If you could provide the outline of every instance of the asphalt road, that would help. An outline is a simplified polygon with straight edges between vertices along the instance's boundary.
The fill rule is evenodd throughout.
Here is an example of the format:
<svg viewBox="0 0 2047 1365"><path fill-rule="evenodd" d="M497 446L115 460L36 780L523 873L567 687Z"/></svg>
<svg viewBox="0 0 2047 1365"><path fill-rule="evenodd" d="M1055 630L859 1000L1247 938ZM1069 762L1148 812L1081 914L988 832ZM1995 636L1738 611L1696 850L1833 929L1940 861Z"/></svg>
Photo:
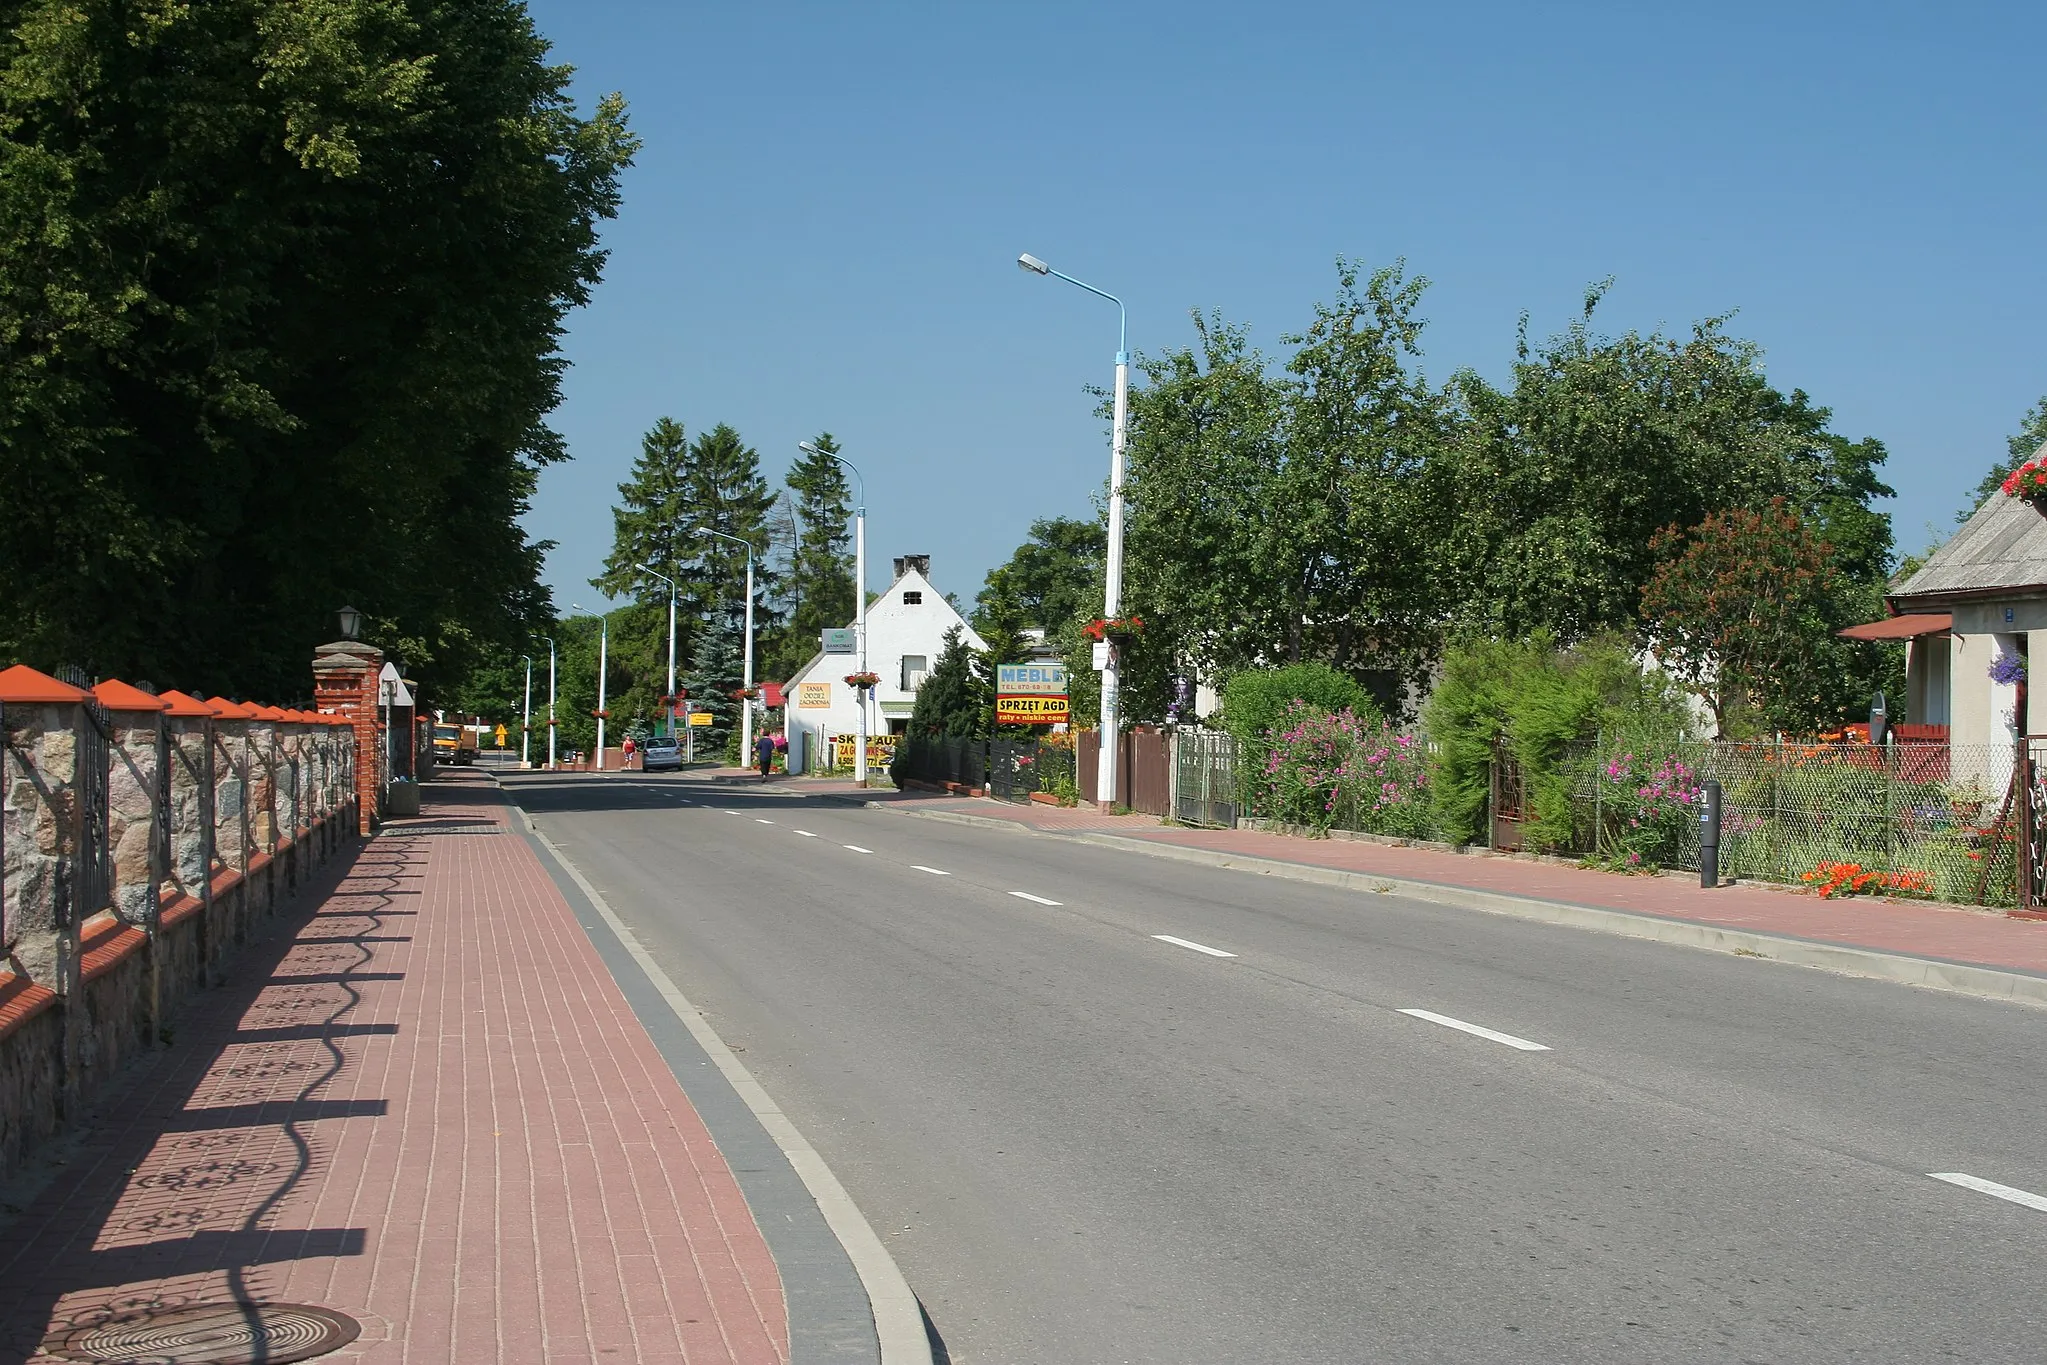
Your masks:
<svg viewBox="0 0 2047 1365"><path fill-rule="evenodd" d="M605 896L823 1154L895 1254L958 1365L1065 1365L1070 1362L2047 1361L2047 1210L1930 1177L1952 1172L2014 1190L2047 1193L2047 1099L2039 1082L2047 1013L1758 961L1167 861L1088 845L668 778L507 779L517 798Z"/></svg>

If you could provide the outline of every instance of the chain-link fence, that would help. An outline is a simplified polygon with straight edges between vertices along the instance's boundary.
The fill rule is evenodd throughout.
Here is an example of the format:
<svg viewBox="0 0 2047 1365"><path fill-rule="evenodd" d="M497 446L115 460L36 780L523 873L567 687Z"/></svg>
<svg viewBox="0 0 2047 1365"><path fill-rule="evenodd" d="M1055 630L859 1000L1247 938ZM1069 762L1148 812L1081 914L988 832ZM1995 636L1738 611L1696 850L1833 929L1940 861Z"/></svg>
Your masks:
<svg viewBox="0 0 2047 1365"><path fill-rule="evenodd" d="M1522 773L1505 744L1496 751L1494 776L1485 826L1495 844L1577 857L1618 870L1699 868L1703 784L1715 779L1722 792L1721 875L1820 887L1845 866L1873 875L1863 888L1991 907L2017 905L2019 824L2025 813L2014 792L2015 749L2004 745L1681 742L1606 736L1570 749L1549 773ZM1431 747L1424 735L1390 732L1343 736L1331 747L1250 745L1216 732L1183 730L1175 737L1176 816L1186 823L1229 826L1247 818L1328 831L1360 832L1425 840L1443 837L1429 778Z"/></svg>
<svg viewBox="0 0 2047 1365"><path fill-rule="evenodd" d="M1880 876L1882 889L1960 903L2005 906L2016 904L2017 824L2021 814L2013 801L2013 747L1907 743L1888 745L1772 743L1605 744L1573 774L1574 826L1585 831L1570 850L1612 863L1645 862L1674 869L1697 869L1701 839L1700 794L1706 780L1718 781L1723 791L1720 867L1724 875L1822 886L1844 864Z"/></svg>

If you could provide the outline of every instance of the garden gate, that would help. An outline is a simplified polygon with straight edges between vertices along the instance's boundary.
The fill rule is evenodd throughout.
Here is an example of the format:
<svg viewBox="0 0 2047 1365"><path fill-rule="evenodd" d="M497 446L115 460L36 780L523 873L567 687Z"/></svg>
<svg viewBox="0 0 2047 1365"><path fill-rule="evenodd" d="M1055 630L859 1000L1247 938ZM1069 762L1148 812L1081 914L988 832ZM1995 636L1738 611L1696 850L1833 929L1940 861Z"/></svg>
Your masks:
<svg viewBox="0 0 2047 1365"><path fill-rule="evenodd" d="M1494 740L1489 785L1490 847L1497 850L1518 851L1524 848L1524 827L1528 815L1526 787L1521 766L1502 736Z"/></svg>

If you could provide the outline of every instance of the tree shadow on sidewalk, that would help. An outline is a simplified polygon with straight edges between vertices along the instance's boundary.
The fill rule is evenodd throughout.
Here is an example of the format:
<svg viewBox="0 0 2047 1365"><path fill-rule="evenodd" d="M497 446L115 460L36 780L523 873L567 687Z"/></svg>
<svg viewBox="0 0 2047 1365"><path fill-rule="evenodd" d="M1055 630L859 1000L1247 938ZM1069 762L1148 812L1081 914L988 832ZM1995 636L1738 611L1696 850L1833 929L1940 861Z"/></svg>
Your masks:
<svg viewBox="0 0 2047 1365"><path fill-rule="evenodd" d="M270 938L250 944L232 964L229 983L191 998L174 1018L176 1043L141 1059L74 1125L74 1133L14 1181L0 1252L0 1360L26 1358L47 1335L130 1314L222 1302L263 1302L279 1283L273 1268L309 1258L363 1256L368 1230L358 1227L281 1227L295 1208L308 1208L326 1164L332 1121L382 1116L386 1101L322 1096L358 1064L365 1041L397 1031L397 1025L351 1022L367 984L402 980L403 972L372 969L381 944L406 940L383 932L387 916L417 913L392 907L408 875L426 864L424 841L402 836L371 839L322 869L270 924Z"/></svg>

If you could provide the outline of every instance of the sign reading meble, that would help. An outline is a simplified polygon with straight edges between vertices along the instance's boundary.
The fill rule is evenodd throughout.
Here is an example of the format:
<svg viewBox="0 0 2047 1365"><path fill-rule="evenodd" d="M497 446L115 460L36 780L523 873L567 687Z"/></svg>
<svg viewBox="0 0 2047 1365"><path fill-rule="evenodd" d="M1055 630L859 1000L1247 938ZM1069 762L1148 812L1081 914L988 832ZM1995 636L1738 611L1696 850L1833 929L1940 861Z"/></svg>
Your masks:
<svg viewBox="0 0 2047 1365"><path fill-rule="evenodd" d="M998 724L1020 725L1062 723L1070 720L1067 672L1062 664L997 665L996 719Z"/></svg>

